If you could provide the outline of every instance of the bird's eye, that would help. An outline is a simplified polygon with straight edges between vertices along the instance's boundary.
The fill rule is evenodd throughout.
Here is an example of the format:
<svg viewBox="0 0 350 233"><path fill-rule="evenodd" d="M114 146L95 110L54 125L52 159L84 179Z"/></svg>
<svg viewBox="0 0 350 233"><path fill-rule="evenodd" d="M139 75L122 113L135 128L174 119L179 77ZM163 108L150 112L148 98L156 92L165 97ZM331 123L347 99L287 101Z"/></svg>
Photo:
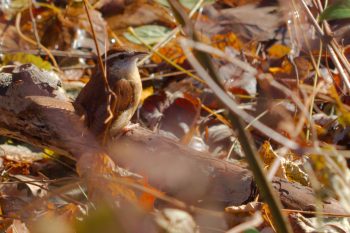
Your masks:
<svg viewBox="0 0 350 233"><path fill-rule="evenodd" d="M119 59L125 59L126 57L126 55L125 54L121 54L120 56L119 54Z"/></svg>

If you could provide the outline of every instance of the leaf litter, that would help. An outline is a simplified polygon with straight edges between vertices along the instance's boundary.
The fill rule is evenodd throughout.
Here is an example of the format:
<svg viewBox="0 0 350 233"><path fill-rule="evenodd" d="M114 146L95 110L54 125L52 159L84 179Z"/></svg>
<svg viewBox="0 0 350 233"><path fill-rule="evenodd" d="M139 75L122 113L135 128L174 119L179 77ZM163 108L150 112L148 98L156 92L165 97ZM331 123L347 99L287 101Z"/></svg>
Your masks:
<svg viewBox="0 0 350 233"><path fill-rule="evenodd" d="M230 60L214 53L210 54L221 80L222 87L239 104L239 108L280 135L296 142L300 150L290 150L250 123L245 128L251 133L269 176L282 178L313 188L316 201L315 207L308 212L288 211L294 232L347 232L349 228L348 217L337 213L323 213L322 202L327 202L327 198L335 198L348 212L350 207L349 192L349 103L345 77L350 77L341 55L337 55L344 70L339 69L326 40L318 35L314 22L326 28L340 47L339 51L347 57L347 1L326 6L323 1L245 1L210 1L181 1L186 13L194 9L192 20L203 42L213 50L218 49L227 56L233 57L253 68L255 73L248 72ZM262 210L262 221L252 231L261 232L271 231L274 227L268 207L256 208L258 202L246 205L228 207L232 221L225 221L222 216L204 220L207 216L168 207L178 200L164 201L172 196L154 188L142 179L128 178L118 181L142 189L134 192L121 191L121 186L101 182L101 192L121 192L130 197L131 203L120 202L117 209L106 203L101 205L88 198L89 191L79 183L72 159L55 153L47 155L40 149L3 137L1 141L2 159L1 169L2 177L0 208L3 222L0 227L8 232L44 232L50 224L62 226L61 232L94 232L103 229L108 232L118 229L122 232L203 232L226 231L248 221ZM242 145L237 140L237 133L228 120L228 112L204 83L190 77L185 71L198 75L191 66L178 39L184 37L185 33L176 30L177 24L168 1L113 1L88 1L100 51L121 45L138 50L148 50L150 46L156 46L156 51L166 57L168 62L151 50L151 57L142 64L140 71L143 77L144 98L133 120L142 126L201 152L210 152L211 157L234 163L244 164ZM94 59L96 50L82 1L46 1L32 3L34 18L30 15L28 1L5 1L1 6L0 26L1 30L1 58L0 93L6 89L6 81L13 68L29 62L40 69L51 70L56 78L60 78L66 91L73 89L71 100L91 76L93 68L98 65ZM209 211L225 212L220 205L201 200L195 200ZM63 72L55 69L48 53L42 50L38 44L47 48ZM110 162L101 156L99 163L108 167ZM20 24L13 23L20 13L22 17ZM88 57L71 56L72 52L83 54ZM136 36L129 32L128 27L133 27ZM315 22L308 15L308 9L314 17ZM31 38L35 43L28 42L25 37ZM262 201L259 196L255 196L255 201ZM90 228L94 223L101 228ZM40 40L34 36L36 30ZM38 206L30 206L31 201ZM14 93L23 94L24 90ZM138 223L133 226L129 221ZM62 90L60 95L66 95Z"/></svg>

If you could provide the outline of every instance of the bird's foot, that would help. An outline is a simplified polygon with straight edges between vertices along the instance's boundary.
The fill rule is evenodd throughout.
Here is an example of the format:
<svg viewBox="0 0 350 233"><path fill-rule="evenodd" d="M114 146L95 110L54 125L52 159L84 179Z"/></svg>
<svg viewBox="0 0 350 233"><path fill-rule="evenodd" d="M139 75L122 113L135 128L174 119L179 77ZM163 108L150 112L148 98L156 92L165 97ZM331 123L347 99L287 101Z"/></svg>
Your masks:
<svg viewBox="0 0 350 233"><path fill-rule="evenodd" d="M129 122L128 125L123 128L122 131L123 134L128 133L128 132L133 130L141 126L140 125L139 123L133 123Z"/></svg>
<svg viewBox="0 0 350 233"><path fill-rule="evenodd" d="M117 132L116 133L112 133L111 135L113 139L113 140L117 140L121 137L126 134L130 131L131 131L140 126L138 123L130 123L130 121L127 125Z"/></svg>

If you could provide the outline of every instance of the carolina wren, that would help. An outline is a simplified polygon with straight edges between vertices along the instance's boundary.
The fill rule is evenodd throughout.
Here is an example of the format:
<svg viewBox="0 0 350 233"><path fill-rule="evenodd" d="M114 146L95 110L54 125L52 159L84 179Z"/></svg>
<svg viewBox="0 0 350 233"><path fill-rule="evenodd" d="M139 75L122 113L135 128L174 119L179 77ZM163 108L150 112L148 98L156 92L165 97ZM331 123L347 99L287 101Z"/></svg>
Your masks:
<svg viewBox="0 0 350 233"><path fill-rule="evenodd" d="M100 140L104 133L108 133L112 136L117 135L129 122L137 108L141 97L142 89L142 84L138 68L136 63L140 57L144 57L146 53L142 52L134 52L130 51L113 49L107 52L106 56L102 56L104 61L105 61L107 78L110 88L115 94L109 102L109 94L105 85L100 68L96 68L90 80L82 90L75 101L74 106L79 115L84 115L86 124L90 131ZM106 120L110 117L109 106L113 112L111 123L107 123ZM114 110L111 106L115 106Z"/></svg>

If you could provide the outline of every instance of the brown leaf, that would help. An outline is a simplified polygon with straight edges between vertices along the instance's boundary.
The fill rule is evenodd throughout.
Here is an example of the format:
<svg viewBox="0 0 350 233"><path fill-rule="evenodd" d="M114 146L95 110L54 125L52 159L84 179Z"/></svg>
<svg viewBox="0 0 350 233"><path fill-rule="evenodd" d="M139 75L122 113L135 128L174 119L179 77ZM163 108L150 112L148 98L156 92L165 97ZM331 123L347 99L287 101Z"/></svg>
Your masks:
<svg viewBox="0 0 350 233"><path fill-rule="evenodd" d="M189 94L183 94L178 92L173 94L160 92L160 94L156 94L149 97L145 100L140 111L142 119L144 119L146 124L151 128L157 127L163 131L171 133L177 137L180 138L184 137L187 133L193 134L192 130L197 119L199 115L199 110L201 105L200 101ZM188 143L192 137L192 136L187 135L187 139L183 139Z"/></svg>
<svg viewBox="0 0 350 233"><path fill-rule="evenodd" d="M234 33L240 37L250 41L250 40L254 40L265 41L273 38L275 30L282 24L282 20L278 13L275 13L277 7L258 7L254 4L247 5L241 6L235 8L231 8L220 10L214 13L214 16L218 23L209 30L214 34L225 31L230 31Z"/></svg>
<svg viewBox="0 0 350 233"><path fill-rule="evenodd" d="M99 1L94 5L96 9L100 9L99 10L104 16L108 16L118 14L124 11L125 8L129 2L130 1L124 0L103 0Z"/></svg>

